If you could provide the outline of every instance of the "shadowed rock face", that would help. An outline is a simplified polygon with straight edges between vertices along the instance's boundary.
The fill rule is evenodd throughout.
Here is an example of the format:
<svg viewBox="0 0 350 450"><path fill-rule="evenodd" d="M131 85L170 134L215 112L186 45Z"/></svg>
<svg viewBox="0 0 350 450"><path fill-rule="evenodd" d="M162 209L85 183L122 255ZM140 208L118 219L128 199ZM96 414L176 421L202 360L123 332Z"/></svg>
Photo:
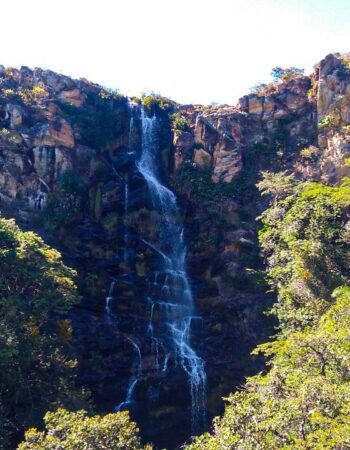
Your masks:
<svg viewBox="0 0 350 450"><path fill-rule="evenodd" d="M0 206L3 214L16 217L25 227L34 229L62 251L67 262L78 270L82 303L72 314L80 365L80 383L91 389L96 409L103 412L113 410L116 404L123 401L132 376L137 370L134 342L142 353L142 376L133 393L132 415L139 423L145 438L170 448L186 440L190 434L190 398L187 378L172 360L163 372L159 370L149 334L150 304L147 298L148 278L161 264L162 256L157 249L158 225L162 218L152 203L146 180L139 169L142 146L141 118L138 113L131 115L128 99L109 92L85 80L74 80L50 71L6 68L0 66ZM222 398L242 382L244 378L262 368L262 362L249 354L253 347L273 333L273 325L263 313L273 300L261 278L262 263L257 242L258 216L266 206L254 186L262 170L293 170L301 178L336 183L349 172L345 162L350 153L350 108L350 74L341 55L329 55L317 65L311 77L302 76L270 86L263 91L243 97L236 107L168 104L165 108L156 103L150 106L148 115L157 114L159 151L155 161L161 182L176 193L188 249L187 266L199 319L192 324L191 345L205 362L209 419L223 411ZM175 112L187 120L187 129L172 132L170 116ZM329 115L334 126L318 128L316 124Z"/></svg>

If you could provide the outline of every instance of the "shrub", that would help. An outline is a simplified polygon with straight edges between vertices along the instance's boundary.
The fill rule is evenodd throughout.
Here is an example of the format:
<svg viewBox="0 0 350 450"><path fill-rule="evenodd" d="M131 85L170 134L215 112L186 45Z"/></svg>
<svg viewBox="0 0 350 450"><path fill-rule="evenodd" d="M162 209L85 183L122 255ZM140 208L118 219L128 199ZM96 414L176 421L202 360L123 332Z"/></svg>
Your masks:
<svg viewBox="0 0 350 450"><path fill-rule="evenodd" d="M307 96L310 101L314 100L316 97L316 86L314 86L310 88L307 92Z"/></svg>
<svg viewBox="0 0 350 450"><path fill-rule="evenodd" d="M158 108L162 110L166 110L170 109L171 105L171 101L167 98L155 93L151 93L150 95L143 96L143 104L145 108L149 111L153 111L157 109Z"/></svg>
<svg viewBox="0 0 350 450"><path fill-rule="evenodd" d="M274 67L271 72L271 75L273 79L274 82L282 80L283 81L287 81L298 76L303 74L304 73L304 69L292 66L292 67L283 68L281 67Z"/></svg>
<svg viewBox="0 0 350 450"><path fill-rule="evenodd" d="M346 53L340 56L340 61L341 61L344 68L347 72L350 72L350 54Z"/></svg>
<svg viewBox="0 0 350 450"><path fill-rule="evenodd" d="M120 98L119 91L117 88L110 88L104 87L106 88L101 89L99 93L100 98L105 99L114 99L116 100Z"/></svg>
<svg viewBox="0 0 350 450"><path fill-rule="evenodd" d="M324 129L328 128L333 129L336 127L335 121L335 117L331 115L327 115L319 121L318 126L319 129Z"/></svg>
<svg viewBox="0 0 350 450"><path fill-rule="evenodd" d="M108 414L104 416L97 416L89 417L84 410L73 413L61 408L54 412L48 412L45 416L45 422L46 430L41 432L36 429L31 429L26 432L25 437L25 441L19 445L18 450L58 450L62 449L69 450L147 450L151 450L151 446L143 446L138 435L138 430L135 424L130 421L128 412L124 411L113 414Z"/></svg>
<svg viewBox="0 0 350 450"><path fill-rule="evenodd" d="M187 119L180 114L182 113L175 113L171 115L171 126L173 130L176 133L183 131L187 132L191 131L190 125Z"/></svg>
<svg viewBox="0 0 350 450"><path fill-rule="evenodd" d="M300 152L300 155L305 159L311 159L316 156L318 152L318 148L314 146L304 147Z"/></svg>
<svg viewBox="0 0 350 450"><path fill-rule="evenodd" d="M311 323L327 308L327 301L330 301L332 290L345 282L350 275L347 263L349 256L347 245L347 237L344 227L344 209L350 206L350 188L345 184L339 187L331 187L316 183L299 184L294 181L273 200L272 207L263 213L262 217L263 227L259 234L260 242L265 256L269 265L269 275L271 284L279 291L279 302L275 305L274 310L280 321L284 333L292 329L298 329Z"/></svg>

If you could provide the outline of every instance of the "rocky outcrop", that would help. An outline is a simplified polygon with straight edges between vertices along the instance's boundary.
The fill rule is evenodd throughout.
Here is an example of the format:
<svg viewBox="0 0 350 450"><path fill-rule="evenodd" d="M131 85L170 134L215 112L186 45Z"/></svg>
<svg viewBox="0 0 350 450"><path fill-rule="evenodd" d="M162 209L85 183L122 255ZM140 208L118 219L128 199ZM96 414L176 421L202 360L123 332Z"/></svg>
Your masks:
<svg viewBox="0 0 350 450"><path fill-rule="evenodd" d="M188 159L198 162L197 150L200 146L202 151L211 156L212 178L215 183L224 182L229 183L239 176L244 168L244 159L254 145L261 145L273 148L279 145L285 151L292 151L315 142L317 122L315 102L307 96L311 86L311 78L303 76L299 76L287 82L277 85L272 93L264 95L251 94L240 99L237 107L221 106L185 106L180 108L182 114L190 122L194 141L191 156L189 145L185 149L181 143L186 135L186 142L192 142L188 132L178 133L176 137L175 148L175 156L182 161L177 153L186 154ZM206 161L210 161L210 157L206 157Z"/></svg>

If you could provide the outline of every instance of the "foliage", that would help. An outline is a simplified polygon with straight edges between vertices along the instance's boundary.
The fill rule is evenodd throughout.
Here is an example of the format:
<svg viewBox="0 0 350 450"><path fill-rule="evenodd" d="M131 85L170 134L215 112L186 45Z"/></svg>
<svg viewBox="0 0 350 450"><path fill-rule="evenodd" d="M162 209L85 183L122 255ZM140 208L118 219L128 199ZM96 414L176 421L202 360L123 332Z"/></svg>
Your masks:
<svg viewBox="0 0 350 450"><path fill-rule="evenodd" d="M350 72L350 54L348 53L344 53L346 54L342 54L339 59L342 63L343 66L346 71L346 72Z"/></svg>
<svg viewBox="0 0 350 450"><path fill-rule="evenodd" d="M262 173L263 179L259 182L257 184L258 189L260 190L262 195L271 195L275 203L282 197L292 193L296 182L295 178L293 174L287 176L287 171L283 172L273 173L267 171Z"/></svg>
<svg viewBox="0 0 350 450"><path fill-rule="evenodd" d="M0 147L3 148L13 148L13 149L22 143L22 138L16 131L7 129L8 128L1 128L0 131Z"/></svg>
<svg viewBox="0 0 350 450"><path fill-rule="evenodd" d="M334 291L338 301L321 318L317 326L292 333L287 339L283 339L261 346L259 350L272 358L270 372L266 375L258 375L249 379L244 390L230 396L223 418L215 420L213 435L206 434L198 438L195 443L186 448L193 450L220 450L224 449L261 450L279 449L292 450L305 450L348 449L350 445L350 388L349 384L350 362L348 357L350 336L350 291L348 287Z"/></svg>
<svg viewBox="0 0 350 450"><path fill-rule="evenodd" d="M179 113L175 113L171 115L171 126L173 130L177 133L181 131L187 132L192 130L191 129L188 120Z"/></svg>
<svg viewBox="0 0 350 450"><path fill-rule="evenodd" d="M2 92L5 96L10 97L14 95L16 94L14 93L16 93L14 89L8 88L7 89L3 89Z"/></svg>
<svg viewBox="0 0 350 450"><path fill-rule="evenodd" d="M315 156L316 156L318 152L318 148L314 146L304 147L300 152L300 156L305 159L311 159Z"/></svg>
<svg viewBox="0 0 350 450"><path fill-rule="evenodd" d="M269 372L249 378L243 390L236 392L229 397L224 416L215 420L213 431L197 438L187 449L194 450L268 450L273 449L296 450L320 450L335 449L344 450L350 448L350 288L343 285L349 281L349 232L346 226L346 210L350 204L350 181L346 180L338 187L325 186L319 183L297 183L295 179L286 173L271 174L265 173L264 179L258 184L263 194L270 195L273 204L262 216L263 228L260 234L260 240L269 268L270 283L278 290L278 301L273 310L280 320L282 332L274 341L261 345L254 353L263 353L269 360Z"/></svg>
<svg viewBox="0 0 350 450"><path fill-rule="evenodd" d="M319 129L330 128L332 128L331 129L336 127L335 120L334 116L330 115L327 115L319 121L318 126Z"/></svg>
<svg viewBox="0 0 350 450"><path fill-rule="evenodd" d="M254 86L250 89L250 92L258 96L268 96L275 95L277 92L278 88L276 82L271 82L273 83L263 84L265 83L260 83Z"/></svg>
<svg viewBox="0 0 350 450"><path fill-rule="evenodd" d="M49 93L47 91L44 87L37 85L35 85L30 88L20 88L18 91L18 95L25 105L26 104L31 104L35 103L40 102L41 99L44 98L48 97Z"/></svg>
<svg viewBox="0 0 350 450"><path fill-rule="evenodd" d="M44 98L48 97L49 93L47 91L43 86L38 85L34 85L26 88L20 87L17 89L12 88L8 88L2 89L2 94L14 100L15 98L19 102L23 103L27 105L40 102Z"/></svg>
<svg viewBox="0 0 350 450"><path fill-rule="evenodd" d="M79 301L73 280L75 273L63 264L59 252L47 246L40 237L31 232L22 232L13 220L0 219L0 397L0 422L3 428L0 432L0 448L6 448L24 427L31 426L39 422L44 412L49 408L60 405L73 406L80 403L80 395L75 391L74 384L75 368L76 364L71 346L71 326L66 316L72 306Z"/></svg>
<svg viewBox="0 0 350 450"><path fill-rule="evenodd" d="M151 94L143 96L143 104L146 109L151 112L152 111L153 112L159 110L169 110L171 107L171 102L168 98L152 92Z"/></svg>
<svg viewBox="0 0 350 450"><path fill-rule="evenodd" d="M350 188L345 184L339 187L329 187L318 183L290 184L286 183L285 188L282 182L277 193L273 193L273 206L261 215L263 225L259 237L264 256L269 265L269 275L272 286L278 290L278 302L274 308L285 333L292 329L299 329L313 322L328 306L333 289L345 282L350 274L348 267L350 254L348 247L348 234L344 228L344 208L350 205ZM264 181L258 185L262 190ZM267 178L274 178L269 174Z"/></svg>
<svg viewBox="0 0 350 450"><path fill-rule="evenodd" d="M316 99L317 92L316 90L316 86L312 86L307 92L307 96L310 101L314 100L315 99Z"/></svg>
<svg viewBox="0 0 350 450"><path fill-rule="evenodd" d="M18 450L83 450L151 450L151 446L142 446L136 425L130 421L128 412L120 412L103 416L97 416L89 417L84 410L73 413L63 409L59 409L55 412L48 412L45 416L46 431L41 432L35 429L31 429L26 432L25 441L19 445Z"/></svg>
<svg viewBox="0 0 350 450"><path fill-rule="evenodd" d="M304 69L295 67L294 66L285 68L279 67L274 67L271 72L271 77L273 78L274 82L282 80L283 81L287 81L295 77L304 73Z"/></svg>

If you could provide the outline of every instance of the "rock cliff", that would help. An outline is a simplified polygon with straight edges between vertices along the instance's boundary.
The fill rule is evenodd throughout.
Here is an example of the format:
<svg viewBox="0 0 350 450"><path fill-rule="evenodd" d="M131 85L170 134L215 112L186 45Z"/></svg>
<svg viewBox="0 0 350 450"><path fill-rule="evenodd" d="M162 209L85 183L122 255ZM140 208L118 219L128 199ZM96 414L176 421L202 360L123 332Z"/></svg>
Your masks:
<svg viewBox="0 0 350 450"><path fill-rule="evenodd" d="M158 372L147 329L150 313L147 298L147 276L158 266L159 258L154 244L157 238L157 217L146 189L146 183L137 166L141 148L141 127L136 98L132 107L129 99L84 80L73 80L68 77L39 69L11 69L0 66L0 207L3 215L15 217L28 229L34 229L61 250L67 262L78 270L82 303L72 316L79 353L80 383L91 390L97 410L107 411L123 400L134 365L135 354L130 337L142 351L142 380L137 387L132 412L146 438L155 440L159 445L180 444L188 437L189 395L184 374L171 365ZM241 99L236 107L226 106L179 105L164 98L146 97L143 101L148 115L156 114L159 122L157 163L161 177L177 194L185 227L185 237L189 251L187 263L200 319L193 325L192 343L205 362L208 380L208 417L218 414L224 409L221 397L233 390L249 375L263 367L261 361L249 355L251 350L273 333L273 322L263 314L273 299L262 279L263 267L256 238L259 226L257 218L266 205L255 187L262 170L293 171L302 179L313 179L335 184L345 175L349 175L350 133L350 69L347 55L329 55L318 64L310 77L299 75L266 87Z"/></svg>

